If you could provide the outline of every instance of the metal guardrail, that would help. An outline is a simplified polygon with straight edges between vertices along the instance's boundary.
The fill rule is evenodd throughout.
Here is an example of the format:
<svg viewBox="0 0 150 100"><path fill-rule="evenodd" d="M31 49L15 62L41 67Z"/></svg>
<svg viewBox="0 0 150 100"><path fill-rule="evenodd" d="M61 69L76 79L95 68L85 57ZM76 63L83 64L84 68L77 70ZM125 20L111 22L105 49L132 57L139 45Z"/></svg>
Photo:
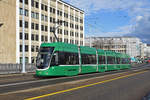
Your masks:
<svg viewBox="0 0 150 100"><path fill-rule="evenodd" d="M22 69L22 64L0 64L0 74L6 74L17 73L21 73ZM35 64L26 64L26 69L25 67L26 71L27 72L34 72L36 69Z"/></svg>
<svg viewBox="0 0 150 100"><path fill-rule="evenodd" d="M8 74L17 73L21 73L22 69L22 64L0 64L0 74ZM25 67L26 72L35 72L36 69L35 64L26 64L26 69ZM144 65L144 63L140 64L132 63L132 65L131 63L132 67L141 66L139 65Z"/></svg>

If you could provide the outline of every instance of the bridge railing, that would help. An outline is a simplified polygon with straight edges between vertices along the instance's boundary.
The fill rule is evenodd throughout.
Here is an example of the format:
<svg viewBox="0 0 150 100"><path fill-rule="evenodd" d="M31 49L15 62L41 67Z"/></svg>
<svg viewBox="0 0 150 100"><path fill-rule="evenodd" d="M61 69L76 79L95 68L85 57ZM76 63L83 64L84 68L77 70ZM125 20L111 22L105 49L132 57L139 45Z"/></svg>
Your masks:
<svg viewBox="0 0 150 100"><path fill-rule="evenodd" d="M22 64L0 64L0 74L4 74L17 73L21 73L22 69ZM25 68L26 70L26 72L34 72L36 69L35 64L26 64Z"/></svg>

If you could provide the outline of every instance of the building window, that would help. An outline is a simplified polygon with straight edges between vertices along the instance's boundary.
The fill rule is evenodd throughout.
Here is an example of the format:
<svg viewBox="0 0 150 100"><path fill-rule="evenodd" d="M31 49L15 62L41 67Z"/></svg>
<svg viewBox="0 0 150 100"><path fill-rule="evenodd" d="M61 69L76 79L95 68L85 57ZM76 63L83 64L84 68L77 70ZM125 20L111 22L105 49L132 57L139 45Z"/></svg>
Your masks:
<svg viewBox="0 0 150 100"><path fill-rule="evenodd" d="M59 10L57 10L57 15L59 15Z"/></svg>
<svg viewBox="0 0 150 100"><path fill-rule="evenodd" d="M34 23L31 23L31 29L34 29Z"/></svg>
<svg viewBox="0 0 150 100"><path fill-rule="evenodd" d="M25 9L25 16L28 16L28 11L29 10Z"/></svg>
<svg viewBox="0 0 150 100"><path fill-rule="evenodd" d="M25 21L25 28L28 28L28 23L29 22Z"/></svg>
<svg viewBox="0 0 150 100"><path fill-rule="evenodd" d="M24 1L20 0L21 3Z"/></svg>
<svg viewBox="0 0 150 100"><path fill-rule="evenodd" d="M50 32L53 32L54 30L54 28L52 27L50 27Z"/></svg>
<svg viewBox="0 0 150 100"><path fill-rule="evenodd" d="M80 23L83 23L83 19L80 19Z"/></svg>
<svg viewBox="0 0 150 100"><path fill-rule="evenodd" d="M45 21L48 21L48 17L46 15L45 17Z"/></svg>
<svg viewBox="0 0 150 100"><path fill-rule="evenodd" d="M64 35L68 35L68 31L66 30L64 30Z"/></svg>
<svg viewBox="0 0 150 100"><path fill-rule="evenodd" d="M31 63L33 64L35 61L35 57L31 57Z"/></svg>
<svg viewBox="0 0 150 100"><path fill-rule="evenodd" d="M50 6L50 12L53 12L53 10Z"/></svg>
<svg viewBox="0 0 150 100"><path fill-rule="evenodd" d="M68 43L68 39L64 39L64 42L67 43Z"/></svg>
<svg viewBox="0 0 150 100"><path fill-rule="evenodd" d="M33 11L31 13L31 17L34 18L35 18L35 15Z"/></svg>
<svg viewBox="0 0 150 100"><path fill-rule="evenodd" d="M78 44L78 40L75 40L75 44Z"/></svg>
<svg viewBox="0 0 150 100"><path fill-rule="evenodd" d="M28 4L28 0L25 0L25 4L29 5Z"/></svg>
<svg viewBox="0 0 150 100"><path fill-rule="evenodd" d="M70 31L70 36L74 36L74 32Z"/></svg>
<svg viewBox="0 0 150 100"><path fill-rule="evenodd" d="M23 16L23 9L21 7L19 11L21 16L22 14Z"/></svg>
<svg viewBox="0 0 150 100"><path fill-rule="evenodd" d="M80 45L83 45L83 41L80 41Z"/></svg>
<svg viewBox="0 0 150 100"><path fill-rule="evenodd" d="M39 47L37 45L36 47L36 52L40 51L39 50Z"/></svg>
<svg viewBox="0 0 150 100"><path fill-rule="evenodd" d="M78 37L78 33L76 31L75 36Z"/></svg>
<svg viewBox="0 0 150 100"><path fill-rule="evenodd" d="M39 41L39 37L40 36L36 35L36 41Z"/></svg>
<svg viewBox="0 0 150 100"><path fill-rule="evenodd" d="M34 52L34 46L32 44L31 49L31 51Z"/></svg>
<svg viewBox="0 0 150 100"><path fill-rule="evenodd" d="M19 21L19 26L22 27L22 20Z"/></svg>
<svg viewBox="0 0 150 100"><path fill-rule="evenodd" d="M58 29L58 34L62 34L62 29Z"/></svg>
<svg viewBox="0 0 150 100"><path fill-rule="evenodd" d="M53 8L53 12L55 15L55 8Z"/></svg>
<svg viewBox="0 0 150 100"><path fill-rule="evenodd" d="M53 23L55 23L55 18L53 18Z"/></svg>
<svg viewBox="0 0 150 100"><path fill-rule="evenodd" d="M36 6L36 8L39 8L39 3L37 2L35 2Z"/></svg>
<svg viewBox="0 0 150 100"><path fill-rule="evenodd" d="M22 45L20 45L20 52L22 52Z"/></svg>
<svg viewBox="0 0 150 100"><path fill-rule="evenodd" d="M48 30L48 26L45 26L45 32L49 31Z"/></svg>
<svg viewBox="0 0 150 100"><path fill-rule="evenodd" d="M28 52L28 45L25 45L25 52Z"/></svg>
<svg viewBox="0 0 150 100"><path fill-rule="evenodd" d="M28 33L25 33L25 40L28 40Z"/></svg>
<svg viewBox="0 0 150 100"><path fill-rule="evenodd" d="M34 7L34 0L31 0L31 6Z"/></svg>
<svg viewBox="0 0 150 100"><path fill-rule="evenodd" d="M60 16L62 16L62 11L60 11Z"/></svg>
<svg viewBox="0 0 150 100"><path fill-rule="evenodd" d="M52 37L50 37L50 41L52 42Z"/></svg>
<svg viewBox="0 0 150 100"><path fill-rule="evenodd" d="M78 22L78 18L76 17L75 16L75 21Z"/></svg>
<svg viewBox="0 0 150 100"><path fill-rule="evenodd" d="M54 22L52 20L52 17L50 17L50 22Z"/></svg>
<svg viewBox="0 0 150 100"><path fill-rule="evenodd" d="M35 41L34 40L34 34L31 35L31 40Z"/></svg>
<svg viewBox="0 0 150 100"><path fill-rule="evenodd" d="M67 18L68 18L68 14L66 13L64 13L64 17Z"/></svg>
<svg viewBox="0 0 150 100"><path fill-rule="evenodd" d="M39 24L36 24L36 30L39 30Z"/></svg>
<svg viewBox="0 0 150 100"><path fill-rule="evenodd" d="M83 34L80 34L80 37L83 38Z"/></svg>
<svg viewBox="0 0 150 100"><path fill-rule="evenodd" d="M20 39L22 39L22 32L20 32Z"/></svg>
<svg viewBox="0 0 150 100"><path fill-rule="evenodd" d="M41 10L44 10L44 4L41 4Z"/></svg>
<svg viewBox="0 0 150 100"><path fill-rule="evenodd" d="M44 25L41 25L41 30L44 31Z"/></svg>
<svg viewBox="0 0 150 100"><path fill-rule="evenodd" d="M49 10L48 9L47 5L45 5L45 11Z"/></svg>
<svg viewBox="0 0 150 100"><path fill-rule="evenodd" d="M37 13L35 15L37 20L38 18L39 20L39 13Z"/></svg>
<svg viewBox="0 0 150 100"><path fill-rule="evenodd" d="M45 41L47 42L48 41L48 37L46 35L45 37Z"/></svg>
<svg viewBox="0 0 150 100"><path fill-rule="evenodd" d="M44 41L44 36L42 35L41 37L41 41Z"/></svg>
<svg viewBox="0 0 150 100"><path fill-rule="evenodd" d="M41 18L41 20L45 21L44 20L44 15L42 13Z"/></svg>
<svg viewBox="0 0 150 100"><path fill-rule="evenodd" d="M80 26L80 30L83 30L83 26Z"/></svg>

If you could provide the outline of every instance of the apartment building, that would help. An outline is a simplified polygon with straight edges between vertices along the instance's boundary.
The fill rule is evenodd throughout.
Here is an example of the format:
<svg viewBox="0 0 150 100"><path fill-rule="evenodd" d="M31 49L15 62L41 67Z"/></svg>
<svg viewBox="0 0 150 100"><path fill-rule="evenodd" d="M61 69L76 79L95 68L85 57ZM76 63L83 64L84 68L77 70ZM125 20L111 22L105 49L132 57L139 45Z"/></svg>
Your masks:
<svg viewBox="0 0 150 100"><path fill-rule="evenodd" d="M24 23L25 29L24 27L25 33L25 52L26 62L29 63L35 63L36 57L39 47L42 42L56 42L56 40L53 33L54 27L60 26L56 31L56 35L58 38L60 42L62 42L80 45L84 45L84 11L65 2L61 0L25 0L25 4L24 17L25 21ZM21 63L22 61L22 32L23 22L22 20L23 10L22 6L23 2L22 0L0 0L0 25L1 23L0 30L0 63Z"/></svg>
<svg viewBox="0 0 150 100"><path fill-rule="evenodd" d="M100 49L109 50L117 52L129 54L132 57L140 57L142 55L143 57L143 52L144 52L142 48L141 47L142 42L141 41L139 38L135 37L87 37L89 38L85 38L85 44L86 46L90 46L91 45L93 47L99 48Z"/></svg>

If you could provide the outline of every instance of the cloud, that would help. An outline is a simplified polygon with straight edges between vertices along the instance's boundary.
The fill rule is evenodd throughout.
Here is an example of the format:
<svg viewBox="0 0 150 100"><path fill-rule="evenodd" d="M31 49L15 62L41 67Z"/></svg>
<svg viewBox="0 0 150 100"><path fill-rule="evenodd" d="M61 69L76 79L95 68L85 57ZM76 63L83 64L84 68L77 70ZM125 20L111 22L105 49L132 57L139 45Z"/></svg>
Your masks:
<svg viewBox="0 0 150 100"><path fill-rule="evenodd" d="M131 26L133 27L132 30L129 31L128 34L124 35L127 36L135 36L141 38L143 42L150 43L150 15L147 15L143 16L138 16L136 17L136 21L137 21L135 25Z"/></svg>
<svg viewBox="0 0 150 100"><path fill-rule="evenodd" d="M116 29L113 29L117 31L109 32L98 32L94 34L97 34L99 36L135 36L141 38L143 42L150 43L150 1L148 0L64 0L71 4L80 8L84 10L85 12L86 17L94 15L92 14L99 11L126 11L131 18L129 24L124 26L120 26Z"/></svg>
<svg viewBox="0 0 150 100"><path fill-rule="evenodd" d="M147 9L143 7L145 7L149 5L149 4L148 0L64 0L84 10L87 15L88 15L94 12L102 10L127 10L132 13L138 13L139 15L139 11L141 13L143 13L142 9L143 11L143 8L145 12Z"/></svg>

